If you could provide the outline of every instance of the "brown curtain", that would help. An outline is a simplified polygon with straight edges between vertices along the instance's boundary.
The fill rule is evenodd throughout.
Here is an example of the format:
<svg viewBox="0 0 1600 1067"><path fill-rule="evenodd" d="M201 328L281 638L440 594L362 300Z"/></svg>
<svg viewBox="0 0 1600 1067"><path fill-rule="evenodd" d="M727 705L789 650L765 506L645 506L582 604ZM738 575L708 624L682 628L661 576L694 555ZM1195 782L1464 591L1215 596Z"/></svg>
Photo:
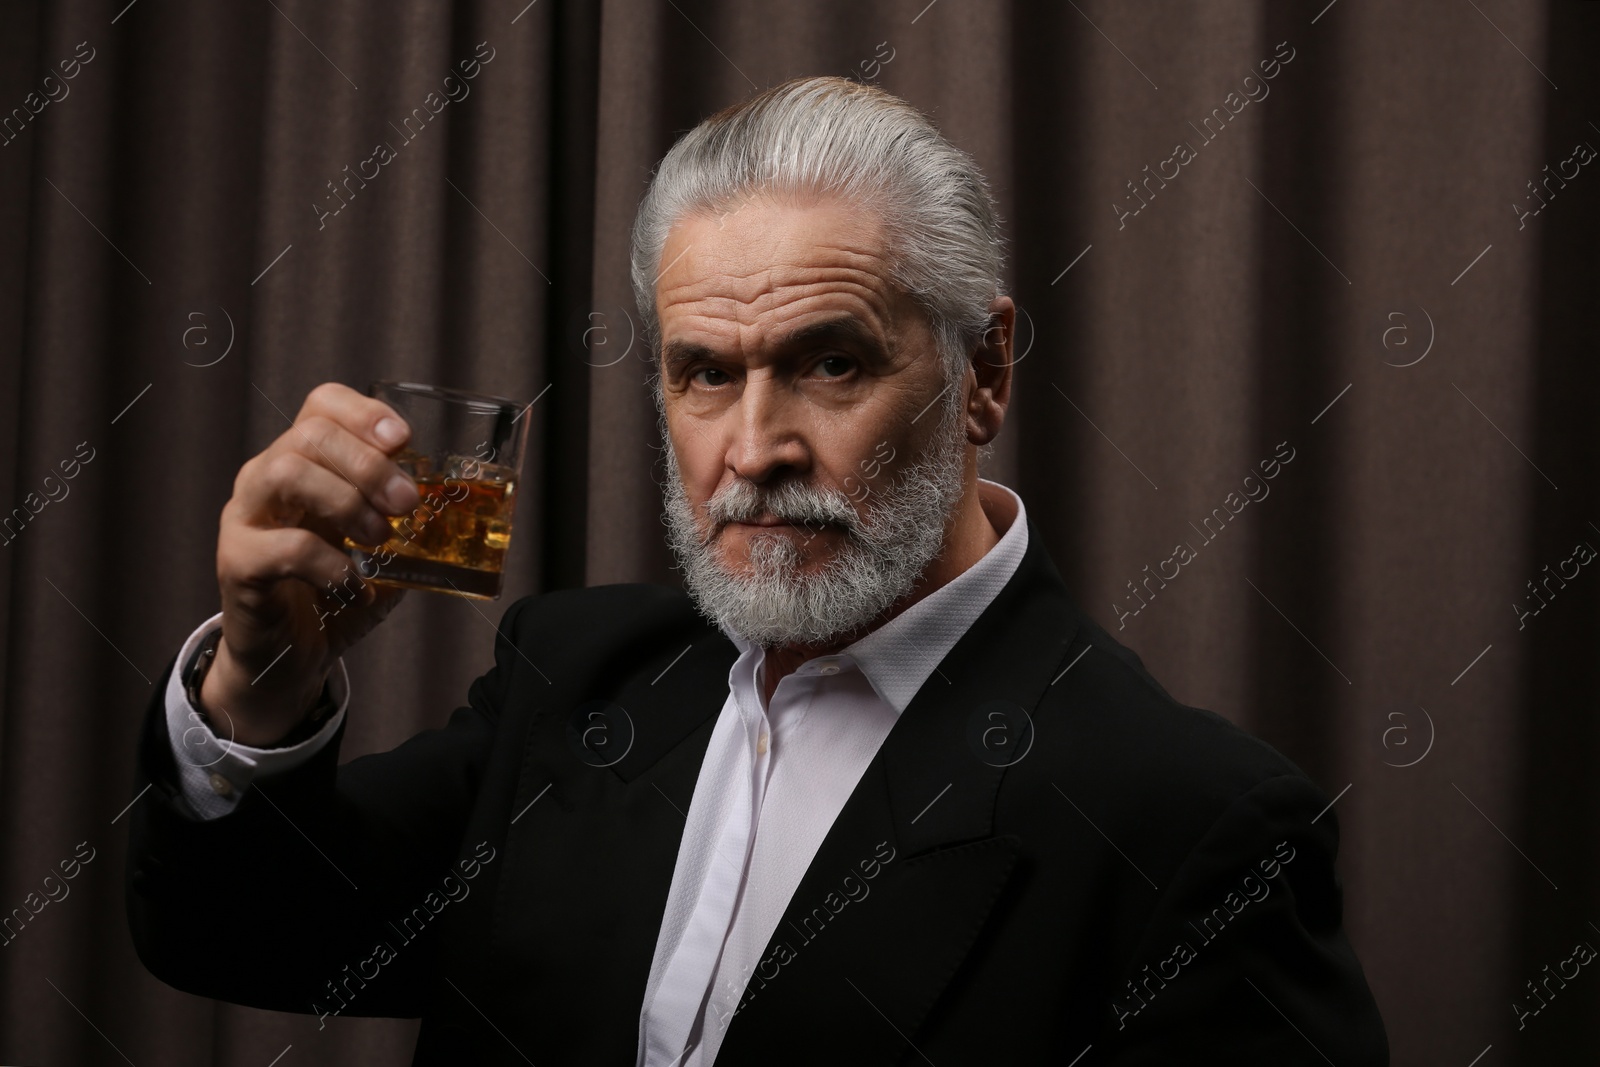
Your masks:
<svg viewBox="0 0 1600 1067"><path fill-rule="evenodd" d="M627 229L655 159L703 115L789 77L826 72L873 80L928 110L990 175L1011 237L1010 285L1024 312L1014 405L987 474L1017 488L1079 600L1185 702L1215 709L1277 745L1338 799L1348 925L1390 1029L1396 1064L1591 1062L1600 1041L1600 976L1583 969L1519 1027L1512 1006L1583 940L1600 946L1600 737L1595 704L1600 569L1575 562L1600 536L1594 472L1600 171L1577 145L1600 146L1596 5L1520 0L1178 4L673 0L395 1L8 0L0 17L0 510L14 519L1 544L0 915L18 906L67 860L77 877L0 951L0 1062L331 1065L408 1063L415 1022L285 1016L210 1002L163 987L136 962L123 921L122 877L135 729L168 658L215 605L215 523L239 464L278 435L316 382L402 377L537 399L508 580L511 596L590 583L677 580L662 535L654 417L627 276ZM382 750L443 719L489 662L498 605L416 594L348 659L356 698L344 756ZM194 931L231 954L229 931Z"/></svg>

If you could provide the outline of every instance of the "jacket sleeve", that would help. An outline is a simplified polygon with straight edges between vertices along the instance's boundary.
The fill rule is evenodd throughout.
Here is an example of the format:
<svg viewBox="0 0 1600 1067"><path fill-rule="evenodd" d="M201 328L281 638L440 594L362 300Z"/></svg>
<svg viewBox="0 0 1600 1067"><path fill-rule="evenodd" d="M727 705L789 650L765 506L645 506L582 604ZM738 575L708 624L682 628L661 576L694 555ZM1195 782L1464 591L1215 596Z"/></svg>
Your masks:
<svg viewBox="0 0 1600 1067"><path fill-rule="evenodd" d="M177 779L190 810L207 820L231 813L255 777L283 773L303 763L333 739L343 719L350 690L342 656L328 679L328 687L337 707L312 735L297 743L266 748L250 747L216 735L197 707L190 702L180 678L180 665L188 663L206 636L221 629L221 612L197 628L183 645L165 683L165 709L169 742L176 758Z"/></svg>
<svg viewBox="0 0 1600 1067"><path fill-rule="evenodd" d="M156 977L185 992L271 1010L320 1014L339 1007L339 1014L415 1017L421 1013L434 954L436 924L428 924L389 958L374 959L374 944L399 942L391 922L442 897L441 883L472 855L471 844L462 840L519 653L515 643L518 616L530 597L510 605L497 632L494 667L471 683L466 703L455 710L444 728L419 733L392 751L337 764L345 723L312 758L282 773L258 776L230 813L213 819L199 818L185 800L163 700L171 663L146 711L138 747L135 791L152 787L132 808L125 888L130 931L140 959Z"/></svg>
<svg viewBox="0 0 1600 1067"><path fill-rule="evenodd" d="M1136 948L1117 979L1107 1025L1095 1044L1116 1067L1139 1067L1205 1059L1244 1065L1337 1064L1353 1067L1387 1067L1389 1056L1384 1026L1362 970L1342 927L1342 890L1334 865L1338 841L1336 817L1322 792L1300 775L1284 775L1265 780L1232 802L1185 858L1157 903Z"/></svg>

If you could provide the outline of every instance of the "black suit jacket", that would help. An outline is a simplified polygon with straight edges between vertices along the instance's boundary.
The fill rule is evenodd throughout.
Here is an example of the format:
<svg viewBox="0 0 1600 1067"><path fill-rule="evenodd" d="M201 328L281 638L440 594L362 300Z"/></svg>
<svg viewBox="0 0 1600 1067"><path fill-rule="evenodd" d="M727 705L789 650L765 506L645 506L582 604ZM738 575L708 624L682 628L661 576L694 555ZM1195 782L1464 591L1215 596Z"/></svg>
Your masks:
<svg viewBox="0 0 1600 1067"><path fill-rule="evenodd" d="M1326 795L1277 752L1215 715L1175 703L1125 649L1071 604L1035 527L1018 571L906 707L826 836L727 1028L717 1064L1242 1064L1387 1064L1384 1027L1341 924L1337 820ZM208 823L184 815L158 687L142 735L137 775L156 787L133 811L127 900L134 943L150 971L179 990L260 1007L306 1013L312 1030L329 1014L420 1016L416 1064L634 1064L642 999L691 797L737 650L674 589L631 583L519 599L503 615L492 667L442 729L419 734L394 750L338 765L337 740L300 769L257 782L232 814ZM216 942L225 928L254 946L247 962Z"/></svg>

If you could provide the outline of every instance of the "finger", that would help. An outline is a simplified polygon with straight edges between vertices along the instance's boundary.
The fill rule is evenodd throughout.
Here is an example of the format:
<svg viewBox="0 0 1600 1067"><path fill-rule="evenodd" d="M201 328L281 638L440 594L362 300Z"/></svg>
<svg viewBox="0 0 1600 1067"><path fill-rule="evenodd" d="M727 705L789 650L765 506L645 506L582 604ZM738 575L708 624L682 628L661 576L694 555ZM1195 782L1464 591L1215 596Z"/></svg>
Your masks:
<svg viewBox="0 0 1600 1067"><path fill-rule="evenodd" d="M343 591L342 598L347 599L365 583L350 557L310 530L299 527L260 528L241 527L219 542L218 559L219 576L225 584L260 586L290 578L300 579L325 596L331 588Z"/></svg>
<svg viewBox="0 0 1600 1067"><path fill-rule="evenodd" d="M319 385L309 393L295 421L315 416L327 418L341 425L366 442L391 455L409 439L410 429L401 416L388 405L378 399L366 396L340 383L329 382Z"/></svg>
<svg viewBox="0 0 1600 1067"><path fill-rule="evenodd" d="M316 415L307 417L280 436L273 446L245 466L235 490L250 513L259 519L274 512L273 504L306 469L294 459L299 456L345 480L378 511L395 515L414 508L420 496L413 480L388 456L331 419Z"/></svg>
<svg viewBox="0 0 1600 1067"><path fill-rule="evenodd" d="M394 514L414 507L418 497L415 483L383 450L376 448L341 422L323 415L308 415L279 438L284 444L343 476L360 490L374 506Z"/></svg>
<svg viewBox="0 0 1600 1067"><path fill-rule="evenodd" d="M307 527L337 545L340 538L346 536L363 545L379 545L393 535L393 529L381 510L377 508L353 485L342 476L295 452L282 452L263 468L260 478L251 483L251 491L257 497L239 502L247 525L270 528L292 525Z"/></svg>

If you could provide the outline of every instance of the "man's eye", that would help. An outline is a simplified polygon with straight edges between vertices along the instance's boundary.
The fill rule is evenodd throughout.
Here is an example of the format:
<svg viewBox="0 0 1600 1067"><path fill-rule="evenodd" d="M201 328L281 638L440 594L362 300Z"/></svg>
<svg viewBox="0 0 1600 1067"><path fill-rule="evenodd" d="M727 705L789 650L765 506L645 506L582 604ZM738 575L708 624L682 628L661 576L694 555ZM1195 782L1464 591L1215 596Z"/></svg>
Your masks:
<svg viewBox="0 0 1600 1067"><path fill-rule="evenodd" d="M820 360L815 366L823 371L823 377L840 377L848 373L855 365L854 359L848 356L834 355ZM829 373L829 364L833 365L831 369L838 373Z"/></svg>
<svg viewBox="0 0 1600 1067"><path fill-rule="evenodd" d="M704 381L699 378L704 374L711 374L720 375L725 379L727 378L726 374L717 368L713 367L703 367L691 374L691 381L698 381L702 384L712 386L723 384L721 381Z"/></svg>

